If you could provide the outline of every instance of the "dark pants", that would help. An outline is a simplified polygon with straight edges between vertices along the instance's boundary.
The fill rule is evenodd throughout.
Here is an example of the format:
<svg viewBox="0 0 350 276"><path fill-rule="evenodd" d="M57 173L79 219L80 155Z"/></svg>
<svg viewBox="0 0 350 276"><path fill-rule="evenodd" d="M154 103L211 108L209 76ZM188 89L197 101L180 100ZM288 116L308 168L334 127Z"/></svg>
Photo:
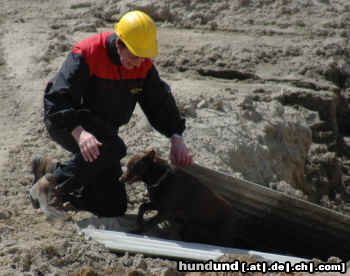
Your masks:
<svg viewBox="0 0 350 276"><path fill-rule="evenodd" d="M120 161L126 154L126 146L116 133L114 137L107 137L100 133L92 127L88 131L95 135L103 145L99 147L100 153L99 157L94 161L90 163L85 161L76 142L70 132L53 127L50 123L46 122L48 132L52 139L65 149L74 154L73 158L67 162L58 165L54 173L57 180L57 187L59 192L62 196L62 200L71 202L73 206L80 210L87 210L99 216L111 217L120 216L125 213L127 206L127 197L124 184L120 183L118 180L122 173Z"/></svg>

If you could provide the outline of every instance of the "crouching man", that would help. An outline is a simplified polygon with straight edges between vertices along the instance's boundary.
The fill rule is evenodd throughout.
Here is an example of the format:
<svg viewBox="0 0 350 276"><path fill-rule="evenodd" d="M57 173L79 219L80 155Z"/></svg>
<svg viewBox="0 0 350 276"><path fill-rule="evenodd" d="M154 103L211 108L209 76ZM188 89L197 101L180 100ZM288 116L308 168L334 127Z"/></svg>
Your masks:
<svg viewBox="0 0 350 276"><path fill-rule="evenodd" d="M181 117L169 87L160 77L151 59L158 54L156 25L147 14L140 11L132 11L125 14L115 26L115 32L105 32L94 35L78 43L74 46L57 74L47 85L44 96L45 124L51 139L73 154L73 158L66 163L54 164L47 158L36 158L32 163L35 182L30 192L33 206L45 208L50 192L59 198L59 205L67 201L76 209L89 211L99 216L119 216L125 213L127 205L127 197L124 185L117 180L122 174L120 161L126 154L126 146L118 135L118 127L128 123L136 104L139 104L153 127L162 134L170 138L171 145L170 158L174 165L183 166L192 164L192 157L181 136L185 128L185 120Z"/></svg>

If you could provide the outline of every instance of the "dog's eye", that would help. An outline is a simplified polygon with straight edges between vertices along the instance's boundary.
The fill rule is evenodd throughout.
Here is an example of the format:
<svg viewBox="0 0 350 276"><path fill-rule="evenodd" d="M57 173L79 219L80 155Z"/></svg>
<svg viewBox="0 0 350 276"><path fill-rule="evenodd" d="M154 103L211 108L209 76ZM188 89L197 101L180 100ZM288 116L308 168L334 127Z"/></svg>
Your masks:
<svg viewBox="0 0 350 276"><path fill-rule="evenodd" d="M141 175L145 173L146 170L147 172L147 163L145 163L145 162L141 160L139 161L134 164L133 165L132 171L134 174Z"/></svg>
<svg viewBox="0 0 350 276"><path fill-rule="evenodd" d="M133 163L130 167L130 171L133 171L134 172L138 170L140 166L140 163L139 165L140 162L135 162L137 163Z"/></svg>
<svg viewBox="0 0 350 276"><path fill-rule="evenodd" d="M129 167L129 171L134 171L135 169L135 162L133 165L132 163Z"/></svg>

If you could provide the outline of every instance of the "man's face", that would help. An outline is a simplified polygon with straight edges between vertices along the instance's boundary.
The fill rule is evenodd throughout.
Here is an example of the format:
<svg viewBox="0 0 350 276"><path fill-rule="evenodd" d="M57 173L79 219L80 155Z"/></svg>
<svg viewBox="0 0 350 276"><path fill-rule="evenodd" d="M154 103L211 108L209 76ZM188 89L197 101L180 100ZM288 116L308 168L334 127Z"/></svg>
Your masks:
<svg viewBox="0 0 350 276"><path fill-rule="evenodd" d="M119 39L116 42L116 46L118 51L119 57L120 55L120 60L122 64L125 68L130 69L139 67L144 60L144 58L138 57L134 55L129 51L124 43Z"/></svg>

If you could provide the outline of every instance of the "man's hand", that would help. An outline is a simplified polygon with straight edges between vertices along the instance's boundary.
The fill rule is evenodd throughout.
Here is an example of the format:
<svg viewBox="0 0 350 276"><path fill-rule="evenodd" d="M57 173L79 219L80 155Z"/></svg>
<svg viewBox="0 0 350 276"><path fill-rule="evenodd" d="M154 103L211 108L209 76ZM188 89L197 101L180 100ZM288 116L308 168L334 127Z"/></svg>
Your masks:
<svg viewBox="0 0 350 276"><path fill-rule="evenodd" d="M80 126L78 126L72 131L72 135L78 144L82 155L85 161L88 162L92 162L96 159L97 159L100 153L99 148L102 144L102 143L97 140L95 136L85 130Z"/></svg>
<svg viewBox="0 0 350 276"><path fill-rule="evenodd" d="M170 159L172 164L179 166L188 166L192 164L192 156L188 149L183 141L182 137L178 135L173 135L171 138L171 142Z"/></svg>

